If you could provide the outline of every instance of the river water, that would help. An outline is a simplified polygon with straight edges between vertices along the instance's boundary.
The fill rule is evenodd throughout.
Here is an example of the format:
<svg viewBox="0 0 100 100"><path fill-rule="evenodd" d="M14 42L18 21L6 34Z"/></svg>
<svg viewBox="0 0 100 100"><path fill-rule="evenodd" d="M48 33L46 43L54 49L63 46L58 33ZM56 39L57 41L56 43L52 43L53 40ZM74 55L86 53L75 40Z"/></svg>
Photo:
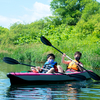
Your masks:
<svg viewBox="0 0 100 100"><path fill-rule="evenodd" d="M91 100L100 100L100 81L89 80L85 81L79 81L67 82L63 84L57 84L41 85L21 85L11 86L10 82L6 75L9 72L16 72L30 70L30 68L22 65L10 65L3 62L0 62L0 100ZM94 70L94 72L99 74L100 72L99 70Z"/></svg>

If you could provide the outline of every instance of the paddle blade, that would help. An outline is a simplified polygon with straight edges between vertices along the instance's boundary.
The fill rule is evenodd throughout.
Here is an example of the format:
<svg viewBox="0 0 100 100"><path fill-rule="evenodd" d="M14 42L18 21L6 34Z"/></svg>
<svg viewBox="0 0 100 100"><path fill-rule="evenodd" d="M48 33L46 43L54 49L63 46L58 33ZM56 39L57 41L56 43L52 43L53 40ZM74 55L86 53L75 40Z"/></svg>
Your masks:
<svg viewBox="0 0 100 100"><path fill-rule="evenodd" d="M14 59L13 59L9 57L5 57L4 56L3 61L9 64L21 64L19 62Z"/></svg>
<svg viewBox="0 0 100 100"><path fill-rule="evenodd" d="M41 40L43 44L50 46L52 46L52 44L43 36L41 36Z"/></svg>
<svg viewBox="0 0 100 100"><path fill-rule="evenodd" d="M86 80L86 77L82 75L72 74L73 75L69 75L69 76L74 78L75 80L82 81Z"/></svg>
<svg viewBox="0 0 100 100"><path fill-rule="evenodd" d="M95 80L100 80L100 76L99 76L93 72L89 71L87 71L91 78L93 78Z"/></svg>

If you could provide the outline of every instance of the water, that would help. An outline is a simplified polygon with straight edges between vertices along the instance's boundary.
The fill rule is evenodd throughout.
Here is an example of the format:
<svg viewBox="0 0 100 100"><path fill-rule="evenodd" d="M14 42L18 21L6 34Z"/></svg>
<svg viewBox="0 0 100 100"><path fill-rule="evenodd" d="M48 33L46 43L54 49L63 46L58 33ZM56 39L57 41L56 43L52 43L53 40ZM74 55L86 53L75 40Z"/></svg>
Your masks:
<svg viewBox="0 0 100 100"><path fill-rule="evenodd" d="M57 84L41 85L19 85L11 86L9 79L6 76L6 74L9 72L11 72L30 70L30 68L22 65L9 65L2 62L0 64L0 70L1 68L0 73L0 100L90 100L88 99L95 100L100 100L100 81L96 81L92 80L77 82L79 81L75 82L76 81L71 82L67 82L64 84ZM99 73L100 73L99 69L98 72ZM96 71L95 72L96 74Z"/></svg>

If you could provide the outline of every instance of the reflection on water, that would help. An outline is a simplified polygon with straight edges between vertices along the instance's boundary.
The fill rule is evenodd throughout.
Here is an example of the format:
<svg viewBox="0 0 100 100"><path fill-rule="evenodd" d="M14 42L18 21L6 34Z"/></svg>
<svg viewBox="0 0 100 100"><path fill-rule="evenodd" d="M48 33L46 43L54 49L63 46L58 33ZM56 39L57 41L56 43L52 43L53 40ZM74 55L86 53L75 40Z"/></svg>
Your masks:
<svg viewBox="0 0 100 100"><path fill-rule="evenodd" d="M52 100L52 96L50 90L51 92L51 88L41 88L29 87L25 86L27 87L22 88L24 87L20 88L22 87L14 88L10 88L10 90L8 90L7 97L11 98L9 99L14 98L27 99L38 99L45 100L49 99Z"/></svg>
<svg viewBox="0 0 100 100"><path fill-rule="evenodd" d="M37 85L33 86L35 85L31 86L33 85L16 86L10 86L8 90L7 89L7 93L6 97L10 99L15 98L22 99L20 100L25 99L27 100L28 99L32 99L45 100L56 100L60 99L65 100L77 100L79 97L78 96L81 91L81 88L85 88L86 87L84 83L85 82L73 82L71 83L61 84L57 84L49 85L51 84L47 85Z"/></svg>
<svg viewBox="0 0 100 100"><path fill-rule="evenodd" d="M10 100L16 100L14 99L23 100L87 100L89 99L94 100L95 97L95 100L99 100L100 96L100 82L94 82L91 80L87 80L89 81L77 82L68 82L65 84L60 84L38 85L23 85L25 86L21 85L9 86L9 87L4 89L3 92L4 94L2 98L4 99L6 98Z"/></svg>
<svg viewBox="0 0 100 100"><path fill-rule="evenodd" d="M0 79L0 100L87 100L89 99L94 100L95 97L95 100L99 100L100 96L100 82L93 82L92 80L77 82L79 81L75 82L76 81L72 82L67 82L64 84L57 84L41 85L17 85L11 86L9 80L10 79Z"/></svg>

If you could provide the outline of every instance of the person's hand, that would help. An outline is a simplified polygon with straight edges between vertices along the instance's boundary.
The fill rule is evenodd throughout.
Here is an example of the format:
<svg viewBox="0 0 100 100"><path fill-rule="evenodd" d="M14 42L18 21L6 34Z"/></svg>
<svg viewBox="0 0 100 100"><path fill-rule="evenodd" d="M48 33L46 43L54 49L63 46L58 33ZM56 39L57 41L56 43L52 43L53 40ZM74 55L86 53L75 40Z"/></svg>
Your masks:
<svg viewBox="0 0 100 100"><path fill-rule="evenodd" d="M31 66L31 70L34 70L36 68L32 67Z"/></svg>
<svg viewBox="0 0 100 100"><path fill-rule="evenodd" d="M63 53L63 57L66 57L66 55L67 54Z"/></svg>
<svg viewBox="0 0 100 100"><path fill-rule="evenodd" d="M40 71L41 67L40 69L40 66L37 66L37 70Z"/></svg>
<svg viewBox="0 0 100 100"><path fill-rule="evenodd" d="M74 63L77 65L79 65L79 63L77 62Z"/></svg>
<svg viewBox="0 0 100 100"><path fill-rule="evenodd" d="M77 62L76 63L75 61L76 65L83 67L83 65Z"/></svg>

